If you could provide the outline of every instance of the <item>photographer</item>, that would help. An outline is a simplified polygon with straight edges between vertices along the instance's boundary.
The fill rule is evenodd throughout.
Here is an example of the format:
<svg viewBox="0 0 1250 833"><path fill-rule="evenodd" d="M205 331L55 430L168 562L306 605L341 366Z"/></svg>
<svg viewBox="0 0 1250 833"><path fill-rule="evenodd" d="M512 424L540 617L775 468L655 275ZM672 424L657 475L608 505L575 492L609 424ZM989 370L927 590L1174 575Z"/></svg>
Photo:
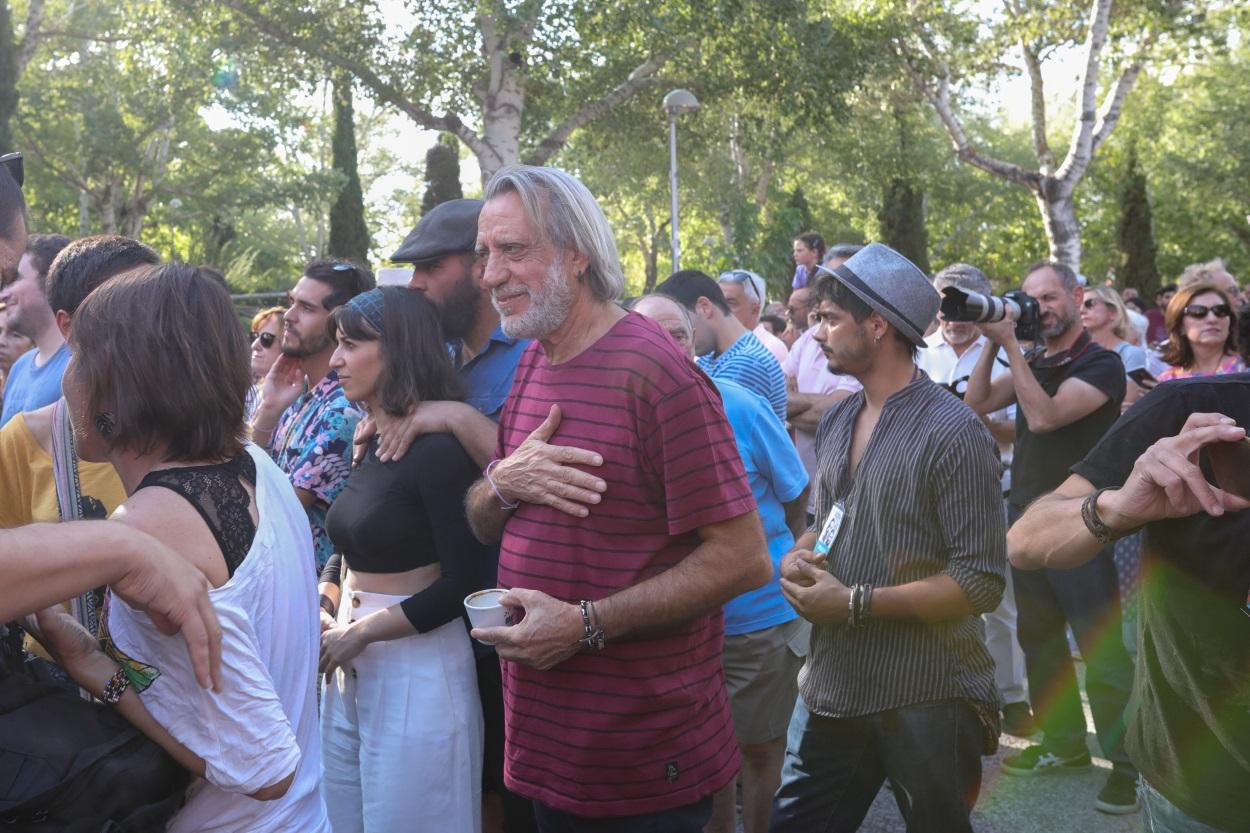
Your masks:
<svg viewBox="0 0 1250 833"><path fill-rule="evenodd" d="M1018 638L1025 656L1031 706L1045 734L1044 741L1003 762L1004 771L1017 776L1088 769L1092 762L1085 742L1086 726L1066 633L1070 624L1087 666L1086 685L1100 747L1114 768L1095 805L1101 812L1126 813L1136 810L1135 773L1123 747L1124 713L1132 680L1132 662L1121 639L1098 637L1119 632L1121 616L1117 575L1109 546L1084 565L1071 570L1012 571L1018 614ZM1017 403L1016 434L1008 512L1013 523L1029 503L1059 486L1066 479L1069 467L1085 456L1117 418L1126 388L1124 366L1117 355L1093 342L1081 325L1079 313L1085 294L1073 271L1060 263L1042 262L1028 269L1021 289L1039 304L1042 348L1022 355L1012 320L980 325L985 336L1005 349L1012 372L991 380L994 351L983 351L970 379L964 402L983 415Z"/></svg>

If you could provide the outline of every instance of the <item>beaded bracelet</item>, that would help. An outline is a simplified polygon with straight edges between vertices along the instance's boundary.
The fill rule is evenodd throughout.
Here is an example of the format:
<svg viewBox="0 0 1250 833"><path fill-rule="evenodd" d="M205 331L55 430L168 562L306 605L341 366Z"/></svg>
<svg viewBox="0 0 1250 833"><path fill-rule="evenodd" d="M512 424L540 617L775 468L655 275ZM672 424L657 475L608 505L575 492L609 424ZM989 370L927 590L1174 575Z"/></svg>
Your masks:
<svg viewBox="0 0 1250 833"><path fill-rule="evenodd" d="M496 485L491 475L492 469L502 460L498 459L493 459L486 467L483 474L495 495L504 508L509 510L516 509L519 505L519 501L511 503L504 499Z"/></svg>
<svg viewBox="0 0 1250 833"><path fill-rule="evenodd" d="M120 700L130 685L130 679L124 668L119 668L105 685L100 699L105 703L111 705L116 705Z"/></svg>

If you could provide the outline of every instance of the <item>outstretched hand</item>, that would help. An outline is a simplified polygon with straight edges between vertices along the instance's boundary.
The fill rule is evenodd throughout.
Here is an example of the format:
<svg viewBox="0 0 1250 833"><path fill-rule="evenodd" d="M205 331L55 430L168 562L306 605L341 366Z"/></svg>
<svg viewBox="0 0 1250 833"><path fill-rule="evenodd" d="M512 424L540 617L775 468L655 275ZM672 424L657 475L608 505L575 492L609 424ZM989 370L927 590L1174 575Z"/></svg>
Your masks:
<svg viewBox="0 0 1250 833"><path fill-rule="evenodd" d="M1214 443L1241 441L1247 433L1229 417L1211 413L1192 413L1177 436L1160 439L1138 459L1123 488L1106 492L1098 501L1101 518L1112 528L1118 530L1132 529L1151 521L1193 515L1203 511L1217 517L1227 511L1239 511L1250 508L1250 501L1208 483L1198 464L1199 450Z"/></svg>
<svg viewBox="0 0 1250 833"><path fill-rule="evenodd" d="M561 423L561 408L553 404L548 416L511 455L499 462L491 471L491 477L500 494L509 502L519 501L550 506L575 517L589 516L588 504L598 504L607 485L603 479L582 471L574 466L600 466L604 462L601 454L575 447L548 444Z"/></svg>

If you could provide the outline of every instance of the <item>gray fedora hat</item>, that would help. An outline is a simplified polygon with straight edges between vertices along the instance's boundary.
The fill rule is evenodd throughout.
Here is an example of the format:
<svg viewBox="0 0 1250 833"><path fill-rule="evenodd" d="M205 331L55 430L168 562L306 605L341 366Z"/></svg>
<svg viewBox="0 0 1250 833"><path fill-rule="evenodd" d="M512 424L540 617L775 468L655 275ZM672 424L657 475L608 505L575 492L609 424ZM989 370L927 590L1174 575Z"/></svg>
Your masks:
<svg viewBox="0 0 1250 833"><path fill-rule="evenodd" d="M478 218L484 202L476 199L458 199L441 203L429 211L418 223L390 258L393 263L420 263L437 259L449 254L467 253L475 250Z"/></svg>
<svg viewBox="0 0 1250 833"><path fill-rule="evenodd" d="M874 242L869 244L841 265L832 270L818 266L818 272L834 277L871 308L880 314L913 343L921 348L925 346L924 333L937 314L941 300L926 274L905 257L882 243Z"/></svg>

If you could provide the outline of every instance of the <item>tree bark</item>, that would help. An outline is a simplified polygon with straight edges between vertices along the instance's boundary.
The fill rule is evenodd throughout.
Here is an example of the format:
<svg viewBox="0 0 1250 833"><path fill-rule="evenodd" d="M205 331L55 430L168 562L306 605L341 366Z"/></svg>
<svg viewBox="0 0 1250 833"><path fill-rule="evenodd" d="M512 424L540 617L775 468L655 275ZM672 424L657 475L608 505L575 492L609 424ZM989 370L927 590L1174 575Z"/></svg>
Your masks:
<svg viewBox="0 0 1250 833"><path fill-rule="evenodd" d="M1081 237L1079 224L1077 220L1072 189L1049 177L1043 180L1041 189L1035 193L1047 237L1050 259L1068 266L1079 273L1081 256Z"/></svg>

